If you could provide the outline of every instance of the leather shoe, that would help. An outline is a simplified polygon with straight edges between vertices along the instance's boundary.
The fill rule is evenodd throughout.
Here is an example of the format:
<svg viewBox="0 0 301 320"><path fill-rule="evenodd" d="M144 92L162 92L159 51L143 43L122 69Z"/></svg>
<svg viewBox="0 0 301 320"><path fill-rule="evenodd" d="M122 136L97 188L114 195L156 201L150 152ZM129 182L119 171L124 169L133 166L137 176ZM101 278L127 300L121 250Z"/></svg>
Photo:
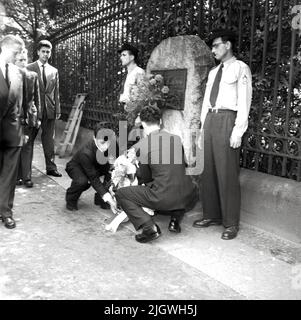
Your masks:
<svg viewBox="0 0 301 320"><path fill-rule="evenodd" d="M221 225L221 220L213 219L203 219L201 220L197 220L193 223L193 227L198 228L203 228L208 227L212 225Z"/></svg>
<svg viewBox="0 0 301 320"><path fill-rule="evenodd" d="M23 180L22 179L18 179L16 183L17 186L23 185Z"/></svg>
<svg viewBox="0 0 301 320"><path fill-rule="evenodd" d="M78 209L77 204L74 204L66 203L66 208L71 211L77 211Z"/></svg>
<svg viewBox="0 0 301 320"><path fill-rule="evenodd" d="M236 226L232 226L227 228L226 228L224 232L222 234L221 238L224 240L229 240L234 239L237 235L239 228Z"/></svg>
<svg viewBox="0 0 301 320"><path fill-rule="evenodd" d="M26 180L24 183L24 185L28 188L32 188L33 186L33 182L30 180Z"/></svg>
<svg viewBox="0 0 301 320"><path fill-rule="evenodd" d="M62 177L62 173L61 175L57 170L49 170L48 172L47 170L47 175L50 175L56 177Z"/></svg>
<svg viewBox="0 0 301 320"><path fill-rule="evenodd" d="M4 224L6 228L11 229L15 228L16 226L15 220L11 217L2 217L2 221Z"/></svg>
<svg viewBox="0 0 301 320"><path fill-rule="evenodd" d="M169 231L172 232L176 233L180 233L181 231L180 223L179 223L178 219L174 218L171 218L168 228Z"/></svg>
<svg viewBox="0 0 301 320"><path fill-rule="evenodd" d="M143 228L143 229L142 233L135 236L136 241L140 242L141 243L146 243L153 240L157 239L161 234L161 231L158 225L154 225L151 227L147 228Z"/></svg>

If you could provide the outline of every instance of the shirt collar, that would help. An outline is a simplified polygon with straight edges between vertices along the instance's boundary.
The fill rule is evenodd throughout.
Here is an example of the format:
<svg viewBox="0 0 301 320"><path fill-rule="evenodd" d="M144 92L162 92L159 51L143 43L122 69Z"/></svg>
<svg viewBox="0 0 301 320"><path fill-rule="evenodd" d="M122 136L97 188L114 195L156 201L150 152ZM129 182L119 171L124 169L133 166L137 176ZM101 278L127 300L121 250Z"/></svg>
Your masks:
<svg viewBox="0 0 301 320"><path fill-rule="evenodd" d="M6 63L7 64L10 66L11 66L11 63L7 63L6 62L2 59L0 59L0 67L5 78L6 67Z"/></svg>
<svg viewBox="0 0 301 320"><path fill-rule="evenodd" d="M37 60L37 62L40 68L43 66L41 65L43 65L41 61L39 60ZM49 64L47 63L44 64L46 66Z"/></svg>
<svg viewBox="0 0 301 320"><path fill-rule="evenodd" d="M6 64L1 58L0 61L0 66L2 70L5 70L5 66Z"/></svg>
<svg viewBox="0 0 301 320"><path fill-rule="evenodd" d="M236 61L236 57L234 56L232 57L226 61L222 63L225 65L223 66L225 66L229 65L235 61Z"/></svg>
<svg viewBox="0 0 301 320"><path fill-rule="evenodd" d="M3 59L0 58L0 65L2 68L2 65L4 69L5 67L5 65L8 64L10 65L10 63L6 63Z"/></svg>

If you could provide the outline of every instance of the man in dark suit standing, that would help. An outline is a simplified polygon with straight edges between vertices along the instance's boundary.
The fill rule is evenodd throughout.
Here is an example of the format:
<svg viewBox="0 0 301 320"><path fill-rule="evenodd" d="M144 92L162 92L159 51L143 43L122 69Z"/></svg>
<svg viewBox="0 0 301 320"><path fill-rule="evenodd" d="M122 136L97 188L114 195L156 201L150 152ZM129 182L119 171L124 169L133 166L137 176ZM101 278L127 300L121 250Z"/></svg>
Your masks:
<svg viewBox="0 0 301 320"><path fill-rule="evenodd" d="M17 168L22 145L24 141L23 126L27 114L26 105L26 101L23 97L24 83L24 74L19 68L14 65L17 54L21 52L24 48L24 43L22 39L12 35L7 35L1 40L0 45L1 50L0 57L0 215L5 227L11 229L16 227L12 212L17 175Z"/></svg>
<svg viewBox="0 0 301 320"><path fill-rule="evenodd" d="M32 165L33 153L34 141L36 137L41 120L40 100L38 75L34 72L26 70L27 61L27 51L25 48L21 53L17 55L15 64L25 72L25 90L27 105L27 117L26 124L24 128L24 133L29 137L27 143L23 145L21 152L20 162L18 174L18 185L24 185L29 188L33 187L33 183L31 179L32 171Z"/></svg>
<svg viewBox="0 0 301 320"><path fill-rule="evenodd" d="M57 167L54 161L55 160L54 145L55 124L55 120L60 118L61 113L60 109L59 90L59 77L58 70L49 64L48 62L51 56L52 45L48 40L43 40L38 43L37 52L39 59L35 62L28 65L27 68L29 71L33 71L38 74L39 82L41 104L42 120L41 126L42 132L41 137L44 153L46 165L46 174L57 177L63 176L57 171Z"/></svg>
<svg viewBox="0 0 301 320"><path fill-rule="evenodd" d="M135 236L137 242L145 243L158 238L161 233L159 227L155 224L150 215L143 210L143 206L171 216L169 227L169 231L178 233L181 231L180 226L180 221L186 211L192 209L197 199L197 190L191 179L186 173L183 148L180 137L169 133L160 129L161 112L158 107L145 106L140 113L140 118L142 125L147 137L140 140L137 144L132 147L136 149L139 160L139 167L137 171L138 180L140 185L121 188L117 190L116 195L117 201L128 216L137 231L142 227L142 233Z"/></svg>

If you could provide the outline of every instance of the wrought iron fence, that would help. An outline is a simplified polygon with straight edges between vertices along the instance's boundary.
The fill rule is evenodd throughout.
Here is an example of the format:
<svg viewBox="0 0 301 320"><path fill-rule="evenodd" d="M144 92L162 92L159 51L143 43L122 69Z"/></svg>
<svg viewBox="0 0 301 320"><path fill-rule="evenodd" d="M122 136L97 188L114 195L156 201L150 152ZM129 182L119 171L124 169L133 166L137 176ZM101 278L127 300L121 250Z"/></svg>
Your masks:
<svg viewBox="0 0 301 320"><path fill-rule="evenodd" d="M112 120L112 114L117 111L117 102L123 74L117 50L125 40L137 45L141 54L141 67L145 66L153 48L165 38L176 35L195 34L205 39L213 28L230 28L238 32L238 39L236 55L250 65L253 76L253 98L248 131L244 137L241 161L243 167L252 169L301 181L301 146L300 127L301 105L301 60L299 31L294 28L293 19L300 19L298 15L298 1L280 0L261 1L249 0L134 0L93 0L62 7L57 19L57 30L52 34L51 39L54 45L54 63L60 70L61 96L64 114L67 118L74 97L77 92L88 92L90 97L85 110L82 125L90 128L98 121Z"/></svg>

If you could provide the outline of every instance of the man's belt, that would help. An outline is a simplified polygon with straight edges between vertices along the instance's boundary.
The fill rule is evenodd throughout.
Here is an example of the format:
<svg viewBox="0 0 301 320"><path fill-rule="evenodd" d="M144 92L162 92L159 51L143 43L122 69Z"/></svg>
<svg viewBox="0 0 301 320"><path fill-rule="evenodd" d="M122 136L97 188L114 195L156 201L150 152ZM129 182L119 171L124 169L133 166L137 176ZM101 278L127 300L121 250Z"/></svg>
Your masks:
<svg viewBox="0 0 301 320"><path fill-rule="evenodd" d="M210 108L209 107L208 112L215 113L220 113L231 112L233 113L234 111L234 113L238 112L230 109L220 108Z"/></svg>

